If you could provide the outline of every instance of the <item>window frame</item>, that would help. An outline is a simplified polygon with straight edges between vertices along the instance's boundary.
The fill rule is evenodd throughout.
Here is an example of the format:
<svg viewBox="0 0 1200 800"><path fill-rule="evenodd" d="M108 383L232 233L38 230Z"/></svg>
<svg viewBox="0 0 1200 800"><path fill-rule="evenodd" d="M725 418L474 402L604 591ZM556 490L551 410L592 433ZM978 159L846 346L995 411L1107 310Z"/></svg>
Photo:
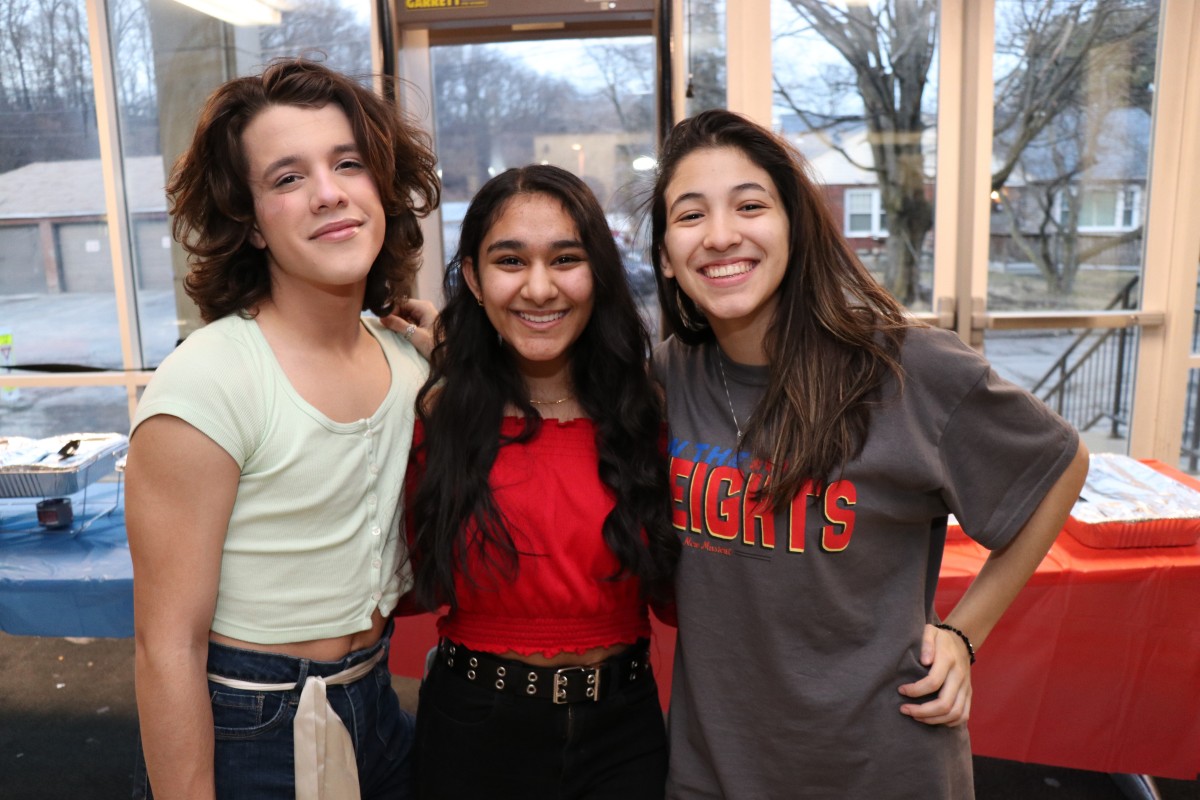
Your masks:
<svg viewBox="0 0 1200 800"><path fill-rule="evenodd" d="M1147 184L1133 195L1132 222L1146 224L1142 308L1131 311L1060 314L989 313L986 306L987 253L990 207L989 188L994 0L942 0L939 16L938 96L934 297L934 312L916 316L956 331L965 342L981 346L985 328L1142 327L1128 452L1135 457L1173 461L1179 454L1188 370L1200 367L1200 354L1191 353L1191 329L1200 245L1200 203L1186 178L1200 173L1200 6L1188 0L1161 0L1152 134L1154 143ZM4 385L19 387L121 386L127 390L131 418L139 391L152 375L143 369L139 337L129 210L124 192L107 0L86 0L105 196L124 369L105 373L6 374ZM769 125L771 104L770 0L743 0L737 14L727 14L728 107ZM380 11L372 5L372 51L377 70L381 57ZM686 72L685 47L674 47L671 77L677 86ZM416 57L422 36L402 33L400 59ZM680 0L662 3L678 19L683 10ZM437 263L439 254L426 252L426 263ZM667 26L678 44L678 27Z"/></svg>
<svg viewBox="0 0 1200 800"><path fill-rule="evenodd" d="M1140 225L1142 197L1142 189L1138 184L1124 183L1100 187L1085 187L1079 190L1085 198L1081 203L1082 209L1088 195L1111 194L1113 198L1112 205L1112 219L1110 223L1092 224L1081 222L1077 227L1078 232L1091 234L1100 233L1120 234L1135 229ZM1065 193L1061 192L1055 195L1054 218L1061 223L1063 219ZM1125 221L1128 216L1130 222Z"/></svg>
<svg viewBox="0 0 1200 800"><path fill-rule="evenodd" d="M1134 200L1133 227L1145 220L1142 307L1134 310L1050 313L990 312L987 307L988 256L991 204L992 107L995 0L941 0L939 12L936 195L933 312L913 316L954 331L967 343L981 349L986 329L1141 327L1129 445L1130 456L1176 462L1181 440L1188 369L1200 367L1200 355L1191 355L1191 333L1200 246L1200 200L1192 196L1183 177L1200 173L1200 7L1188 0L1161 0L1152 127L1153 146L1146 189ZM760 15L769 27L770 0L749 0L740 7L743 15ZM740 107L731 102L730 109L749 113L761 109ZM766 86L773 78L769 68L759 80Z"/></svg>
<svg viewBox="0 0 1200 800"><path fill-rule="evenodd" d="M885 215L882 206L882 191L877 187L854 187L845 189L843 193L843 204L844 208L843 231L846 238L864 238L883 239L888 237L889 233L884 222ZM851 210L851 195L858 196L866 196L869 204L869 210L865 212ZM857 230L852 227L851 221L853 216L862 216L866 214L871 219L867 230Z"/></svg>

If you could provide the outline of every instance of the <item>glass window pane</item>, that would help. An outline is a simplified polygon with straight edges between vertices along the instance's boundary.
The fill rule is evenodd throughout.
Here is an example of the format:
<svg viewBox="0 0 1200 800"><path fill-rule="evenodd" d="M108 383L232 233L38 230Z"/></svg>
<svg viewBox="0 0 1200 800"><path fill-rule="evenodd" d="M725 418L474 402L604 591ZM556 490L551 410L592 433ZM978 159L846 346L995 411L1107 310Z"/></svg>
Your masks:
<svg viewBox="0 0 1200 800"><path fill-rule="evenodd" d="M8 4L0 39L0 193L0 334L10 339L4 364L17 366L49 362L118 369L123 365L113 295L113 277L107 230L85 6L83 0L54 3L40 2ZM66 334L60 325L63 313L84 312L87 328Z"/></svg>
<svg viewBox="0 0 1200 800"><path fill-rule="evenodd" d="M533 163L553 164L575 173L590 186L606 211L623 255L632 287L654 333L658 330L656 297L652 267L639 246L636 186L647 177L655 159L654 41L649 36L611 39L556 40L437 47L432 52L437 147L443 183L442 203L444 251L448 260L457 248L459 225L471 198L488 179L506 169ZM565 62L574 65L568 72L560 68Z"/></svg>
<svg viewBox="0 0 1200 800"><path fill-rule="evenodd" d="M0 376L0 436L14 436L40 438L75 432L110 432L127 433L129 428L129 415L126 389L122 387L103 386L55 387L5 387Z"/></svg>
<svg viewBox="0 0 1200 800"><path fill-rule="evenodd" d="M1106 309L1138 304L1136 288L1143 266L1143 233L1133 204L1122 210L1121 194L1144 188L1148 171L1159 5L1158 0L999 0L995 1L994 120L991 234L989 248L988 308L992 310Z"/></svg>
<svg viewBox="0 0 1200 800"><path fill-rule="evenodd" d="M1105 190L1090 190L1084 192L1082 196L1079 220L1079 228L1111 228L1116 226L1117 192Z"/></svg>
<svg viewBox="0 0 1200 800"><path fill-rule="evenodd" d="M172 164L189 143L198 112L208 94L222 82L239 74L253 74L274 57L309 56L352 75L367 77L371 71L369 7L351 0L309 0L269 5L285 8L271 24L233 24L169 0L111 0L112 31L126 191L131 229L130 236L144 361L156 366L178 341L201 324L194 305L182 290L182 280L188 269L183 251L172 242L163 189ZM246 11L258 3L247 0L241 4Z"/></svg>
<svg viewBox="0 0 1200 800"><path fill-rule="evenodd" d="M1200 474L1200 369L1191 369L1188 373L1187 396L1185 408L1184 425L1181 442L1181 461L1180 468L1192 474ZM1194 300L1193 322L1190 352L1194 356L1200 356L1200 286L1198 284Z"/></svg>
<svg viewBox="0 0 1200 800"><path fill-rule="evenodd" d="M848 232L853 233L861 233L869 235L872 231L872 220L870 214L849 214Z"/></svg>
<svg viewBox="0 0 1200 800"><path fill-rule="evenodd" d="M857 215L866 214L869 218L872 207L872 193L861 191L846 191L846 203L849 210L852 215Z"/></svg>
<svg viewBox="0 0 1200 800"><path fill-rule="evenodd" d="M686 98L685 115L689 117L708 109L725 108L727 101L726 58L726 0L687 0L684 6L683 34L686 65L685 88Z"/></svg>
<svg viewBox="0 0 1200 800"><path fill-rule="evenodd" d="M1188 373L1187 396L1184 417L1184 427L1181 442L1181 450L1179 464L1180 469L1194 475L1200 474L1200 369L1191 369Z"/></svg>
<svg viewBox="0 0 1200 800"><path fill-rule="evenodd" d="M937 0L911 0L903 14L891 14L893 4L876 0L852 3L832 3L827 0L771 0L775 129L794 143L810 161L834 208L844 214L850 243L864 263L896 298L914 310L930 310L933 256L933 206L936 156L937 67ZM866 196L870 204L862 208L850 206Z"/></svg>
<svg viewBox="0 0 1200 800"><path fill-rule="evenodd" d="M120 345L109 228L101 168L85 5L83 1L11 3L0 36L0 209L0 340L4 366L63 363L118 370L125 367ZM231 77L256 71L273 56L304 54L324 59L334 67L365 76L370 70L370 8L350 0L297 0L271 24L231 24L169 0L109 0L108 10L132 264L119 266L134 277L144 362L155 366L200 320L180 286L186 266L181 250L171 240L163 190L171 164L188 144L200 106L213 88ZM127 430L128 408L125 389L0 390L0 408L8 426L22 418L40 426L59 415L56 425L95 430ZM67 407L92 414L92 422L79 421ZM90 399L71 406L80 391ZM258 4L243 0L238 11Z"/></svg>
<svg viewBox="0 0 1200 800"><path fill-rule="evenodd" d="M1079 430L1090 451L1127 453L1129 425L1139 332L1136 328L1125 329L1049 330L1010 331L988 330L985 334L985 354L999 375L1030 391Z"/></svg>
<svg viewBox="0 0 1200 800"><path fill-rule="evenodd" d="M1128 229L1133 227L1138 221L1137 213L1138 209L1139 192L1135 189L1126 189L1122 194L1122 214L1121 227Z"/></svg>

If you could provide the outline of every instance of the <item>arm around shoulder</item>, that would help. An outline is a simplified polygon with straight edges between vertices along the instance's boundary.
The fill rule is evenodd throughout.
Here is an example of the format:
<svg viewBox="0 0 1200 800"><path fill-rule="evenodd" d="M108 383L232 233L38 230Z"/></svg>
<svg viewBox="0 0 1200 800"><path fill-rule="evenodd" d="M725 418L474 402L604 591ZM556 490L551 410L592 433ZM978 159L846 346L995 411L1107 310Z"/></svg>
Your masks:
<svg viewBox="0 0 1200 800"><path fill-rule="evenodd" d="M126 520L134 571L135 646L135 681L142 741L155 797L164 800L177 797L200 798L213 797L213 731L206 676L208 637L216 601L223 543L237 491L240 469L232 457L211 439L178 417L157 414L141 423L131 437L127 474Z"/></svg>

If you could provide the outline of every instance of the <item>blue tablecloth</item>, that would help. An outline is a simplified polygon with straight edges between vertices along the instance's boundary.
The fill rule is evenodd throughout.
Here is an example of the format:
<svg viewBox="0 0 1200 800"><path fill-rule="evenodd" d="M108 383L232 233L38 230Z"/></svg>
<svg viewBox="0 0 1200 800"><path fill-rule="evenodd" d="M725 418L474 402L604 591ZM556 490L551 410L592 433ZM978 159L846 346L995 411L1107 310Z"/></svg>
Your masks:
<svg viewBox="0 0 1200 800"><path fill-rule="evenodd" d="M49 531L37 524L36 504L40 498L0 499L0 629L12 635L103 637L131 637L133 633L132 569L124 523L123 501L109 514L95 518L85 530L79 530L91 519L124 498L119 482L98 482L71 497L76 519L71 531Z"/></svg>

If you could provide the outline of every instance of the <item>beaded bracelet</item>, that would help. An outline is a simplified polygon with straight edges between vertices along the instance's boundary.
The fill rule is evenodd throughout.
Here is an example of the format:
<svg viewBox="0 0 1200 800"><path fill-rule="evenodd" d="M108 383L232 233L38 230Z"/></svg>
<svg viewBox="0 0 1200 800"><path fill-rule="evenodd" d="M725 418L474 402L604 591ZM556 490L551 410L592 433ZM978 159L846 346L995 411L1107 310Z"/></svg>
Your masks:
<svg viewBox="0 0 1200 800"><path fill-rule="evenodd" d="M976 660L975 650L970 640L963 631L955 627L945 623L939 623L934 627L949 631L959 636L966 646L969 656L969 663L973 665Z"/></svg>

